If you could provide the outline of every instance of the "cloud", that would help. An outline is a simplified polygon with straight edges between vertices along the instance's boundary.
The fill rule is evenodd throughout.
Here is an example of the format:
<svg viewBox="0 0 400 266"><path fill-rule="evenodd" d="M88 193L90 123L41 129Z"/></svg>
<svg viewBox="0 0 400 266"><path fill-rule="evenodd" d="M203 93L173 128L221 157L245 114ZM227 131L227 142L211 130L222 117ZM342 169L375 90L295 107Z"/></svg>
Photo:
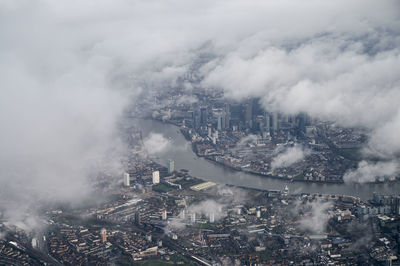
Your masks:
<svg viewBox="0 0 400 266"><path fill-rule="evenodd" d="M400 97L400 80L396 66L400 64L400 35L395 25L399 25L400 12L389 9L400 7L394 1L385 1L380 5L374 5L389 17L375 16L371 9L364 7L354 0L350 5L358 6L357 11L352 15L346 10L349 6L341 2L335 7L321 3L317 4L318 14L313 16L310 9L312 0L300 3L295 14L278 12L282 17L276 18L263 30L248 36L230 47L230 51L221 55L206 67L203 74L205 78L202 82L204 86L222 88L229 97L240 100L249 97L260 97L265 108L270 111L279 111L289 114L297 114L304 111L315 117L326 120L333 120L344 126L361 126L370 129L371 137L368 146L372 153L378 154L384 157L398 155L400 150L400 142L394 133L399 127L400 122L398 101ZM288 2L282 2L271 8L281 11L288 9ZM296 30L287 28L294 23L299 26Z"/></svg>
<svg viewBox="0 0 400 266"><path fill-rule="evenodd" d="M150 133L148 137L144 139L143 143L146 150L149 155L159 154L160 153L165 152L172 147L171 141L166 138L161 134L152 132L153 133Z"/></svg>
<svg viewBox="0 0 400 266"><path fill-rule="evenodd" d="M301 230L309 231L316 234L325 232L326 226L329 219L327 212L333 205L331 201L323 202L319 201L321 200L317 200L312 202L307 202L306 204L298 206L298 211L301 211L305 213L301 218L299 222L299 226Z"/></svg>
<svg viewBox="0 0 400 266"><path fill-rule="evenodd" d="M279 168L289 167L291 165L304 159L311 152L308 150L306 150L301 147L297 146L293 146L295 147L290 147L286 149L283 151L276 151L279 152L277 156L272 160L271 165L272 170Z"/></svg>
<svg viewBox="0 0 400 266"><path fill-rule="evenodd" d="M189 213L193 213L205 215L209 215L210 213L214 213L215 222L216 221L217 221L225 216L225 213L222 212L222 208L226 205L216 202L218 201L212 200L207 200L191 205L187 208Z"/></svg>
<svg viewBox="0 0 400 266"><path fill-rule="evenodd" d="M252 134L250 134L240 139L236 146L239 147L246 146L248 144L255 144L260 138L259 136Z"/></svg>
<svg viewBox="0 0 400 266"><path fill-rule="evenodd" d="M182 219L178 218L172 218L167 221L167 224L163 229L166 234L168 234L173 231L180 231L185 229L186 228L186 224Z"/></svg>
<svg viewBox="0 0 400 266"><path fill-rule="evenodd" d="M254 96L261 97L265 108L290 113L305 111L316 117L337 121L345 125L368 127L371 132L368 150L386 157L399 155L400 141L395 137L400 121L398 101L400 97L398 68L399 62L399 3L394 0L375 1L371 0L339 1L332 3L310 0L296 2L285 0L279 2L270 0L249 2L244 0L224 1L192 1L168 0L163 2L118 0L111 2L105 0L80 2L38 1L17 1L0 2L0 77L2 81L0 103L0 192L0 199L20 204L24 213L39 201L80 201L92 191L91 177L108 161L107 154L113 153L110 164L114 172L121 171L119 154L123 151L115 125L131 98L143 93L155 93L175 85L187 71L193 71L204 79L203 86L223 88L228 96L235 98ZM196 69L196 60L205 54L211 55L201 69Z"/></svg>
<svg viewBox="0 0 400 266"><path fill-rule="evenodd" d="M400 167L398 161L380 162L372 163L374 162L361 161L358 165L357 169L349 171L345 174L343 178L345 182L355 182L359 183L372 182L376 182L377 178L384 177L382 178L394 177L400 173Z"/></svg>
<svg viewBox="0 0 400 266"><path fill-rule="evenodd" d="M183 104L192 104L198 102L198 101L197 97L190 95L183 95L182 97L178 98L178 101L177 99L176 104L180 105Z"/></svg>

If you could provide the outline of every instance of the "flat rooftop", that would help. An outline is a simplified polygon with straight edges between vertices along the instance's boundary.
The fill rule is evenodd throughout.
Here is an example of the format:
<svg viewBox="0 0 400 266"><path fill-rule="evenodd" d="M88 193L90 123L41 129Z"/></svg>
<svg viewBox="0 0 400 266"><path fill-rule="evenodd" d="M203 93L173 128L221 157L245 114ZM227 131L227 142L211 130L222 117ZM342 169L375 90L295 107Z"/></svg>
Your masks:
<svg viewBox="0 0 400 266"><path fill-rule="evenodd" d="M206 189L207 189L216 185L216 183L212 182L205 182L189 187L193 190L196 191L200 191Z"/></svg>

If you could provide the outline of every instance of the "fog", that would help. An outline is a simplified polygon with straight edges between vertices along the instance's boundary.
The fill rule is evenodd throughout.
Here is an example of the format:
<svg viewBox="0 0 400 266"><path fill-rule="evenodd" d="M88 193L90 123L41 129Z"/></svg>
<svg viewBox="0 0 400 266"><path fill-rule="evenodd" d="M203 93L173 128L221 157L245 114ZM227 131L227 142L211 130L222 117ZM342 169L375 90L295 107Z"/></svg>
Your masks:
<svg viewBox="0 0 400 266"><path fill-rule="evenodd" d="M400 141L396 134L400 131L399 42L399 1L378 1L366 0L323 2L315 0L297 1L187 1L170 0L160 1L41 1L8 0L0 2L0 77L2 81L0 103L0 208L5 209L4 216L23 221L27 214L35 211L36 203L57 200L65 202L80 201L91 194L92 187L89 179L102 168L117 176L123 171L119 163L125 147L118 140L116 125L125 107L132 103L137 95L146 90L160 90L176 82L177 78L184 75L201 51L213 54L213 59L196 71L203 78L202 86L223 89L229 98L261 97L264 108L292 114L305 111L315 117L335 121L346 126L364 126L372 131L364 154L374 154L396 163L400 150Z"/></svg>

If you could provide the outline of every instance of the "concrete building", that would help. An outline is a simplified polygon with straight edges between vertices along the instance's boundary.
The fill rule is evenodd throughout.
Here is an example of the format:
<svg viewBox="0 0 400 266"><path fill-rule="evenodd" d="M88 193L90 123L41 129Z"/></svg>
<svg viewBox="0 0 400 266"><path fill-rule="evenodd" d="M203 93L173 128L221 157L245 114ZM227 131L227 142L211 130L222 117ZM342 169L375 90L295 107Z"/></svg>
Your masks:
<svg viewBox="0 0 400 266"><path fill-rule="evenodd" d="M210 212L209 217L209 221L210 223L214 223L215 221L215 216L214 212Z"/></svg>
<svg viewBox="0 0 400 266"><path fill-rule="evenodd" d="M152 180L153 184L159 184L160 182L160 180L159 171L154 171L152 174Z"/></svg>
<svg viewBox="0 0 400 266"><path fill-rule="evenodd" d="M170 159L168 161L168 173L171 174L175 171L174 166L174 161Z"/></svg>
<svg viewBox="0 0 400 266"><path fill-rule="evenodd" d="M124 173L123 178L123 180L124 186L129 187L130 185L130 177L129 173Z"/></svg>
<svg viewBox="0 0 400 266"><path fill-rule="evenodd" d="M101 236L102 243L105 243L107 240L107 232L105 228L102 228L100 232Z"/></svg>

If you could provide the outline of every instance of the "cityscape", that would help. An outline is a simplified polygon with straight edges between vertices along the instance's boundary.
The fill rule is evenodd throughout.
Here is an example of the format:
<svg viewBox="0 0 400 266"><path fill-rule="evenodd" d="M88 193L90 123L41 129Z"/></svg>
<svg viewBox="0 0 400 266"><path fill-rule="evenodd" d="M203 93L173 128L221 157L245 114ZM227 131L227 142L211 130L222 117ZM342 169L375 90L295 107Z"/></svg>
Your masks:
<svg viewBox="0 0 400 266"><path fill-rule="evenodd" d="M16 0L0 3L0 77L3 82L0 100L0 265L198 265L213 266L236 265L386 265L400 265L400 26L400 6L397 1L343 0L331 3L314 0L216 1L101 1L65 2Z"/></svg>

